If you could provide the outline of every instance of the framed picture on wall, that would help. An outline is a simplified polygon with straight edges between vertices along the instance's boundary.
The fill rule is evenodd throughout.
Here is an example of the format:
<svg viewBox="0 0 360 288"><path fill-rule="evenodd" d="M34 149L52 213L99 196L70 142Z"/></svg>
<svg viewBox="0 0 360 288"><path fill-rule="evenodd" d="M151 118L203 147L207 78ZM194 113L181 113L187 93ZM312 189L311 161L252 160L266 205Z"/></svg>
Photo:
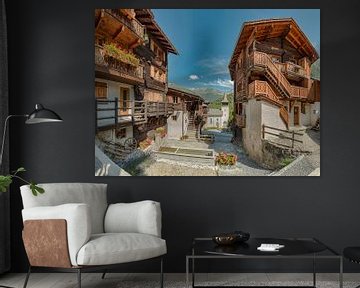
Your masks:
<svg viewBox="0 0 360 288"><path fill-rule="evenodd" d="M95 56L95 175L101 176L320 176L320 9L296 9L292 10L270 9L99 9L94 10Z"/></svg>

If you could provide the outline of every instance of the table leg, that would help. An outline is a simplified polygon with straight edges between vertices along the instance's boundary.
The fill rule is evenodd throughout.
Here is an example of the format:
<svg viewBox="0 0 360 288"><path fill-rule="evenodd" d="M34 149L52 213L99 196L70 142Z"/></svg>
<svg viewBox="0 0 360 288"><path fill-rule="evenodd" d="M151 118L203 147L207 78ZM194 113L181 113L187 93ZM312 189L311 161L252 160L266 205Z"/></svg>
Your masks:
<svg viewBox="0 0 360 288"><path fill-rule="evenodd" d="M316 287L316 257L314 253L313 262L313 286Z"/></svg>
<svg viewBox="0 0 360 288"><path fill-rule="evenodd" d="M192 287L194 288L195 286L195 258L192 258Z"/></svg>
<svg viewBox="0 0 360 288"><path fill-rule="evenodd" d="M186 288L189 288L189 259L186 255Z"/></svg>
<svg viewBox="0 0 360 288"><path fill-rule="evenodd" d="M343 257L340 257L340 269L339 273L340 271L339 276L339 287L342 288L343 288Z"/></svg>

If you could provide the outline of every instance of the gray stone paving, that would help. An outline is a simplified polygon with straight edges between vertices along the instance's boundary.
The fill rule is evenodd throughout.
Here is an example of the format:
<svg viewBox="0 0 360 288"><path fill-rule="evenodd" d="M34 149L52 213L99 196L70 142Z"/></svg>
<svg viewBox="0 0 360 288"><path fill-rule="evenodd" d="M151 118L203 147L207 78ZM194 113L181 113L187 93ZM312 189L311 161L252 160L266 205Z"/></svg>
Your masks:
<svg viewBox="0 0 360 288"><path fill-rule="evenodd" d="M262 168L248 157L240 147L231 143L232 134L227 132L221 132L216 130L207 131L208 134L213 134L215 137L215 142L210 144L202 141L183 141L168 139L165 144L169 146L193 148L213 149L217 153L224 152L236 154L239 157L235 168L222 168L216 167L215 172L212 168L200 167L194 168L195 162L191 163L186 166L176 163L162 163L162 165L157 163L158 168L160 168L163 173L167 173L172 170L180 175L184 175L203 176L204 173L209 173L209 176L265 176L271 173L272 171ZM176 167L177 166L182 166L182 168Z"/></svg>
<svg viewBox="0 0 360 288"><path fill-rule="evenodd" d="M295 160L290 164L282 169L271 174L271 176L309 176L307 175L316 176L320 176L320 131L307 130L302 138L304 142L303 145L310 154L302 155Z"/></svg>

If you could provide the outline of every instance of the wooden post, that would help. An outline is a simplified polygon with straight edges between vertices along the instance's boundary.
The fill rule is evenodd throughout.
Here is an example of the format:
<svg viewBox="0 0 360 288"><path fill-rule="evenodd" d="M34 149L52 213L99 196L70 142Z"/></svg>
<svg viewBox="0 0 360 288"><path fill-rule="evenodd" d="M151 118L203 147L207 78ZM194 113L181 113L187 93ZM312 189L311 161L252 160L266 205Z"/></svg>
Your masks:
<svg viewBox="0 0 360 288"><path fill-rule="evenodd" d="M265 139L265 124L263 124L262 127L262 138Z"/></svg>
<svg viewBox="0 0 360 288"><path fill-rule="evenodd" d="M95 99L95 136L97 133L98 127L97 123L98 125L98 119L97 121L98 116L98 112L97 109L98 105L98 101L99 100Z"/></svg>
<svg viewBox="0 0 360 288"><path fill-rule="evenodd" d="M147 124L148 112L148 101L145 101L144 104L145 104L144 119Z"/></svg>
<svg viewBox="0 0 360 288"><path fill-rule="evenodd" d="M115 120L115 128L117 128L118 120L118 108L119 110L118 103L118 99L116 96L114 100L115 101L114 106L114 112L115 116L114 114Z"/></svg>
<svg viewBox="0 0 360 288"><path fill-rule="evenodd" d="M133 100L132 99L130 103L131 105L131 114L132 120L134 123L135 108L135 101Z"/></svg>
<svg viewBox="0 0 360 288"><path fill-rule="evenodd" d="M292 134L292 148L294 148L295 132L293 129Z"/></svg>

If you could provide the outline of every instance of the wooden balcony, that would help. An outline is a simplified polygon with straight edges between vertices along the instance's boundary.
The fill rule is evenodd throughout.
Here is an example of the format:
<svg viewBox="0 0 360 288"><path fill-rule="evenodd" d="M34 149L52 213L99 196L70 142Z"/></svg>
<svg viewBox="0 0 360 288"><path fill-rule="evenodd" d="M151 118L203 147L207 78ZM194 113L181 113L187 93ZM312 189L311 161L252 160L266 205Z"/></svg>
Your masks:
<svg viewBox="0 0 360 288"><path fill-rule="evenodd" d="M249 93L248 98L256 98L265 99L275 104L276 105L282 106L282 102L280 99L271 87L267 81L265 81L255 80L249 84Z"/></svg>
<svg viewBox="0 0 360 288"><path fill-rule="evenodd" d="M304 87L296 86L291 86L291 98L295 100L304 100L308 99L309 91L309 89Z"/></svg>
<svg viewBox="0 0 360 288"><path fill-rule="evenodd" d="M254 51L249 57L249 68L254 67L260 71L263 69L265 75L269 80L275 87L278 94L276 94L274 90L270 91L272 93L266 93L271 99L275 100L275 96L279 98L277 95L281 94L281 98L283 98L285 94L286 96L292 99L300 99L304 100L307 99L309 93L308 88L297 86L291 85L287 79L285 75L287 70L297 71L303 75L305 75L305 70L303 69L301 70L297 68L301 67L290 62L284 63L273 63L269 56L266 53ZM269 88L271 89L270 85L267 89L264 84L260 84L260 82L268 83L265 81L260 81L257 88L260 89L258 92L269 92ZM255 90L253 95L257 95ZM296 68L297 70L293 70ZM259 80L253 81L255 82Z"/></svg>
<svg viewBox="0 0 360 288"><path fill-rule="evenodd" d="M136 15L135 10L133 9L120 9L120 10L124 15L130 19L135 19Z"/></svg>
<svg viewBox="0 0 360 288"><path fill-rule="evenodd" d="M303 67L290 62L286 62L285 64L284 62L284 72L288 78L292 80L299 81L303 79L303 78L307 78L311 75L307 75L305 70Z"/></svg>
<svg viewBox="0 0 360 288"><path fill-rule="evenodd" d="M95 45L95 69L96 73L100 73L102 77L110 79L120 80L120 81L124 80L130 83L136 84L140 83L140 84L144 83L144 75L142 66L135 67L125 63L106 54L105 50L99 45Z"/></svg>
<svg viewBox="0 0 360 288"><path fill-rule="evenodd" d="M165 73L167 70L167 66L166 62L157 57L153 58L152 59L152 64L153 64L164 71Z"/></svg>
<svg viewBox="0 0 360 288"><path fill-rule="evenodd" d="M290 97L291 89L291 85L281 70L281 66L277 65L273 62L268 54L262 52L254 51L249 55L248 64L248 68L253 69L257 71L261 71L273 84L281 95L281 97L288 98Z"/></svg>
<svg viewBox="0 0 360 288"><path fill-rule="evenodd" d="M146 76L146 86L149 88L161 91L165 91L166 89L166 84L163 82L157 80L149 76Z"/></svg>
<svg viewBox="0 0 360 288"><path fill-rule="evenodd" d="M145 28L136 18L132 18L128 16L132 13L128 13L128 11L122 11L125 10L132 10L130 9L104 9L106 13L107 13L116 19L123 24L130 30L139 37L139 38L144 39L145 32Z"/></svg>
<svg viewBox="0 0 360 288"><path fill-rule="evenodd" d="M240 128L245 128L246 126L246 116L244 115L240 115L236 114L235 117L235 122L236 126L238 126Z"/></svg>
<svg viewBox="0 0 360 288"><path fill-rule="evenodd" d="M148 122L150 117L168 117L174 113L174 104L165 102L143 101L130 100L126 101L122 101L117 98L110 100L96 99L96 130L107 129L123 125L129 125L130 122L134 125L140 125Z"/></svg>

